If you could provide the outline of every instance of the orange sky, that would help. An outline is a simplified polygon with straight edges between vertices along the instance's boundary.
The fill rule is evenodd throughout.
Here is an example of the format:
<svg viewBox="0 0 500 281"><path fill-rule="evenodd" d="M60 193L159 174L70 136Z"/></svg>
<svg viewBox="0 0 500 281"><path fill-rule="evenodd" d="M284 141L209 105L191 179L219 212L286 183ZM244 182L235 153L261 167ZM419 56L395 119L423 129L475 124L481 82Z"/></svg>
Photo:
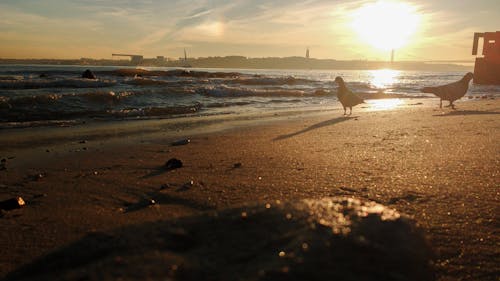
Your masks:
<svg viewBox="0 0 500 281"><path fill-rule="evenodd" d="M287 56L304 56L306 48L310 48L312 58L388 60L390 51L367 39L372 34L394 41L411 27L412 31L396 51L396 59L401 60L472 60L471 51L473 32L497 31L500 15L500 1L494 0L472 1L455 1L449 0L433 1L377 1L401 6L412 14L403 17L388 13L395 8L369 9L376 1L331 1L321 0L299 1L292 0L254 1L247 0L233 1L221 0L201 1L119 0L103 1L96 0L78 1L48 0L44 1L27 0L23 1L5 0L0 3L0 58L110 58L113 52L137 53L150 57L161 55L174 58L182 56L184 47L192 57L209 56L241 55L250 57ZM411 26L404 20L414 16L417 20L416 26ZM372 28L386 21L380 30ZM360 13L363 9L376 12Z"/></svg>

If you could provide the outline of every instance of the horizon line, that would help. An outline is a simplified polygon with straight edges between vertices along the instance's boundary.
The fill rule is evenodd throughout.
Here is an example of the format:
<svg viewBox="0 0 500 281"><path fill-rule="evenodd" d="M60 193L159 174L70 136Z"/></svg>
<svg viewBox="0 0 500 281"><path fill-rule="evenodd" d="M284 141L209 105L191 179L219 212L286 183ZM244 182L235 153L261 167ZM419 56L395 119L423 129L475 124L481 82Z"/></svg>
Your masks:
<svg viewBox="0 0 500 281"><path fill-rule="evenodd" d="M193 57L187 59L194 59L215 58L238 57L243 57L247 59L274 59L297 58L302 58L310 60L321 60L344 61L352 61L375 62L387 62L391 63L391 60L381 60L373 59L375 60L365 59L346 59L324 58L307 58L303 56L295 56L277 57L273 56L265 57L252 57L241 55L228 55L224 56L215 56ZM0 57L0 60L57 60L62 61L85 60L95 60L97 61L102 60L125 61L129 61L126 59L100 58L85 57L75 58L8 58ZM434 63L474 63L475 57L469 60L463 59L455 59L433 60L407 60L403 59L399 60L395 60L394 63L403 62ZM158 59L155 57L148 58L144 57L145 60L154 59ZM173 61L179 60L180 57L172 60ZM164 57L165 59L173 59L169 57L168 57Z"/></svg>

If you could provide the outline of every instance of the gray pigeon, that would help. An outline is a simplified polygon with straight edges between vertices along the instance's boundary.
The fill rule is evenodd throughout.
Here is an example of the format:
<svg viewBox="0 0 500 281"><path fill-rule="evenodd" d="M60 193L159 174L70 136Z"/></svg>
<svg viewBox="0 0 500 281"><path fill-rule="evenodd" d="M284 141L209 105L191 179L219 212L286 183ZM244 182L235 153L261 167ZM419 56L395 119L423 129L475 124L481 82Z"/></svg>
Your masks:
<svg viewBox="0 0 500 281"><path fill-rule="evenodd" d="M339 87L338 86L337 96L344 109L344 115L346 115L346 108L349 107L350 111L349 115L352 114L352 107L359 104L364 103L364 100L355 94L346 87L344 80L340 77L336 77L335 80Z"/></svg>
<svg viewBox="0 0 500 281"><path fill-rule="evenodd" d="M430 93L434 94L440 98L440 108L442 108L442 101L447 100L450 102L448 106L450 106L455 109L453 102L459 99L465 95L468 89L470 80L473 78L473 73L469 72L459 81L444 85L440 86L432 87L424 87L421 91L425 93Z"/></svg>

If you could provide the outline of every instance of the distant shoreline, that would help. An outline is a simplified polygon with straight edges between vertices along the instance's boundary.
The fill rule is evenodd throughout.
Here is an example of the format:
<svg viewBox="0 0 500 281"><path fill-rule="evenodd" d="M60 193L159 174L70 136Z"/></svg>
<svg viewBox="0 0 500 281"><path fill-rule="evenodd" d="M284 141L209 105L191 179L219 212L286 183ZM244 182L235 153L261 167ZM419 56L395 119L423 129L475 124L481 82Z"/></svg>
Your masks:
<svg viewBox="0 0 500 281"><path fill-rule="evenodd" d="M144 59L141 63L135 64L128 60L92 59L4 59L0 58L0 65L12 64L23 65L64 65L87 66L120 66L143 67L173 67L184 68L188 65L193 68L221 68L244 69L292 69L331 70L369 70L384 69L426 71L471 71L473 68L473 62L467 63L468 65L457 64L449 62L429 62L407 61L396 62L392 63L383 61L347 60L320 59L297 57L293 57L277 58L273 57L265 58L248 58L241 56L227 56L225 57L217 57L195 58L185 60L151 59Z"/></svg>

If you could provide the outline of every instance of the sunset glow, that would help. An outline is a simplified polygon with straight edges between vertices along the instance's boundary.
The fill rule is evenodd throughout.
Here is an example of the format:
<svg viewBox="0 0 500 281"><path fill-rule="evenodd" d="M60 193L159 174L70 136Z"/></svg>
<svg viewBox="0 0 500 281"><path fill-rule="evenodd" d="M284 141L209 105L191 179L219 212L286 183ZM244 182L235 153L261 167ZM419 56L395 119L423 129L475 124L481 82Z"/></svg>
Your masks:
<svg viewBox="0 0 500 281"><path fill-rule="evenodd" d="M101 1L97 0L79 1L52 0L48 1L10 1L0 1L0 58L49 58L66 59L95 58L110 59L112 53L119 52L142 55L151 58L162 56L173 59L183 56L184 48L190 57L229 56L235 55L255 58L304 56L308 46L311 58L345 60L389 60L392 48L398 61L457 60L472 60L470 49L474 32L495 31L498 27L496 19L500 17L497 1L458 1L451 0L429 1L420 0L334 1L310 0L270 1L189 1L173 0Z"/></svg>
<svg viewBox="0 0 500 281"><path fill-rule="evenodd" d="M378 69L380 70L375 70L369 71L370 75L372 76L370 81L370 85L371 84L377 88L385 88L389 86L394 83L397 76L399 75L400 71L388 69Z"/></svg>
<svg viewBox="0 0 500 281"><path fill-rule="evenodd" d="M381 50L386 50L397 49L405 45L409 42L419 26L420 21L420 17L415 8L403 2L397 2L379 1L379 2L367 4L354 11L352 15L352 27L357 33L361 40Z"/></svg>

